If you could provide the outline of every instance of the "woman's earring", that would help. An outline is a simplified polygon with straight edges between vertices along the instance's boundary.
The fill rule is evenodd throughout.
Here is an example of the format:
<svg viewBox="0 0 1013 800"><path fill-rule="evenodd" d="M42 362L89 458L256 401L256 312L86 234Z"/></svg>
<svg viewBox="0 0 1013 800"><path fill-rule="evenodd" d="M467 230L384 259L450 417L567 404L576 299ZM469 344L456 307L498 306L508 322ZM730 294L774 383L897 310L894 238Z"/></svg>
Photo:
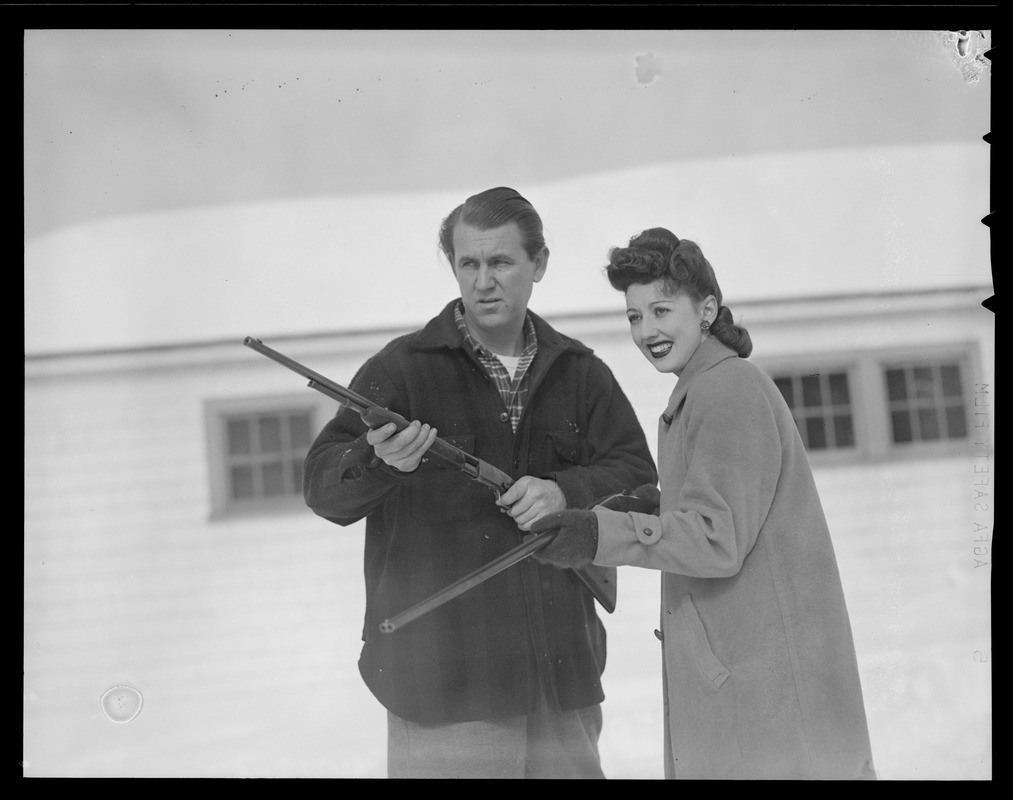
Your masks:
<svg viewBox="0 0 1013 800"><path fill-rule="evenodd" d="M703 320L700 324L701 330L706 333L708 332L711 324L708 320Z"/></svg>

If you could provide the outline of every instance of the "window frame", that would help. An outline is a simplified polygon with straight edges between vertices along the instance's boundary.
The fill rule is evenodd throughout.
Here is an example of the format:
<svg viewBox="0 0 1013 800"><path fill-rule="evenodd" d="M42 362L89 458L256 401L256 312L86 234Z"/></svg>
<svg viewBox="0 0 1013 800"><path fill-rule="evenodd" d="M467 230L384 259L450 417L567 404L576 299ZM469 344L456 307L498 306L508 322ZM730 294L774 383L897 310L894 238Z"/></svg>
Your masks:
<svg viewBox="0 0 1013 800"><path fill-rule="evenodd" d="M812 465L862 463L870 458L868 443L871 435L867 428L865 405L867 397L866 381L859 354L829 354L824 357L817 354L806 354L794 357L780 356L773 358L756 359L756 363L765 371L772 380L785 376L802 376L826 373L843 373L847 376L853 431L854 445L847 448L815 449L806 448L806 453Z"/></svg>
<svg viewBox="0 0 1013 800"><path fill-rule="evenodd" d="M823 369L817 372L811 372L806 370L791 372L782 371L778 374L770 376L776 381L786 379L791 383L792 402L788 404L807 450L814 452L826 452L830 451L844 453L853 451L858 445L857 437L855 433L855 403L852 394L852 376L847 369ZM840 410L841 404L833 402L834 389L830 382L830 376L844 375L848 397L846 405L850 427L851 445L837 445L838 434L836 430L825 430L824 435L827 442L834 440L834 446L814 447L811 441L812 437L807 423L803 432L802 421L820 420L826 429L839 416L834 410ZM817 405L809 405L806 397L807 393L806 384L807 379L815 379L819 389L820 401Z"/></svg>
<svg viewBox="0 0 1013 800"><path fill-rule="evenodd" d="M805 450L813 466L837 465L953 456L965 453L974 434L973 419L974 388L981 382L981 355L977 343L969 341L945 345L931 345L908 347L889 347L843 353L810 353L753 359L771 378L825 372L842 372L847 373L856 447L845 449ZM967 435L963 438L895 443L893 439L886 379L886 369L898 367L933 366L950 363L959 364Z"/></svg>
<svg viewBox="0 0 1013 800"><path fill-rule="evenodd" d="M287 513L306 510L301 492L271 497L263 497L237 502L230 497L229 469L232 463L228 451L228 420L238 416L273 415L308 413L310 428L310 442L314 439L326 423L338 411L334 402L310 393L286 393L282 394L255 397L209 400L205 402L205 414L210 496L210 520L217 520L273 513Z"/></svg>
<svg viewBox="0 0 1013 800"><path fill-rule="evenodd" d="M965 452L974 434L973 422L974 388L979 382L980 371L974 351L969 347L955 347L943 348L938 346L907 351L890 351L878 358L883 433L886 444L892 457L899 458L908 456L921 457ZM922 366L936 366L955 362L961 368L962 396L965 418L965 436L961 438L942 438L934 440L917 440L909 442L894 442L890 414L891 410L886 375L887 370L893 368L908 368Z"/></svg>

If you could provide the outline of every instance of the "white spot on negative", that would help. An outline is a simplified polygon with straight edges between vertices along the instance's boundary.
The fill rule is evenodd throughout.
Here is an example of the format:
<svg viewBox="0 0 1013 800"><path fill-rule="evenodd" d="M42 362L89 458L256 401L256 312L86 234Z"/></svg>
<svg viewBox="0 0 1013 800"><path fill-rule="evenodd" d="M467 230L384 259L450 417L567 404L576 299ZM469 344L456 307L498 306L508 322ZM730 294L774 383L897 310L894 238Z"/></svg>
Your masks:
<svg viewBox="0 0 1013 800"><path fill-rule="evenodd" d="M635 69L636 81L640 84L644 85L649 84L661 75L661 62L660 57L652 53L641 54L635 57Z"/></svg>
<svg viewBox="0 0 1013 800"><path fill-rule="evenodd" d="M110 688L104 692L101 698L101 704L104 714L112 721L118 723L128 723L137 717L141 710L143 700L140 692L132 687L124 685L118 685Z"/></svg>

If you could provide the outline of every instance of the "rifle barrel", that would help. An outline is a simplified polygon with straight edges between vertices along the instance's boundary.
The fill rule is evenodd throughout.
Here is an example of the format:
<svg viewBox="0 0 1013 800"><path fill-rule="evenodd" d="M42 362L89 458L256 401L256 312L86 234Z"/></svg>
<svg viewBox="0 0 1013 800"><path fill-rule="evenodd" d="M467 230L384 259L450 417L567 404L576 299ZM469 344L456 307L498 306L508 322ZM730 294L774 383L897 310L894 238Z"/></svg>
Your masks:
<svg viewBox="0 0 1013 800"><path fill-rule="evenodd" d="M383 621L379 626L380 632L389 634L462 594L548 545L557 534L554 529L537 535L505 553L492 561L413 606Z"/></svg>
<svg viewBox="0 0 1013 800"><path fill-rule="evenodd" d="M368 427L375 428L393 422L400 431L409 425L409 421L400 415L378 405L364 396L334 382L297 361L275 350L252 336L246 336L243 344L271 359L308 380L309 387L314 389L358 413ZM482 461L444 440L437 438L428 451L431 455L499 494L507 490L514 481L511 477L492 465Z"/></svg>
<svg viewBox="0 0 1013 800"><path fill-rule="evenodd" d="M261 341L247 335L244 340L245 345L266 356L305 378L310 382L310 387L318 390L341 403L361 412L375 405L367 398L335 383L328 378L266 345Z"/></svg>

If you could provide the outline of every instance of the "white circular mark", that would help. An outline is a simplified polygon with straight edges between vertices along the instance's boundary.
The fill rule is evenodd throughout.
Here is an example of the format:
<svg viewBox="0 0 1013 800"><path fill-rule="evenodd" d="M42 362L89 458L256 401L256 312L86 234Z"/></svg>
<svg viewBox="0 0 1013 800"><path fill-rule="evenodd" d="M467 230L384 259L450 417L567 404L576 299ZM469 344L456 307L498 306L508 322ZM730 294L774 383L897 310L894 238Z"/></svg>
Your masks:
<svg viewBox="0 0 1013 800"><path fill-rule="evenodd" d="M141 693L135 688L124 685L116 685L105 691L101 697L101 704L104 714L112 721L118 723L128 723L137 717L141 710L143 699Z"/></svg>

